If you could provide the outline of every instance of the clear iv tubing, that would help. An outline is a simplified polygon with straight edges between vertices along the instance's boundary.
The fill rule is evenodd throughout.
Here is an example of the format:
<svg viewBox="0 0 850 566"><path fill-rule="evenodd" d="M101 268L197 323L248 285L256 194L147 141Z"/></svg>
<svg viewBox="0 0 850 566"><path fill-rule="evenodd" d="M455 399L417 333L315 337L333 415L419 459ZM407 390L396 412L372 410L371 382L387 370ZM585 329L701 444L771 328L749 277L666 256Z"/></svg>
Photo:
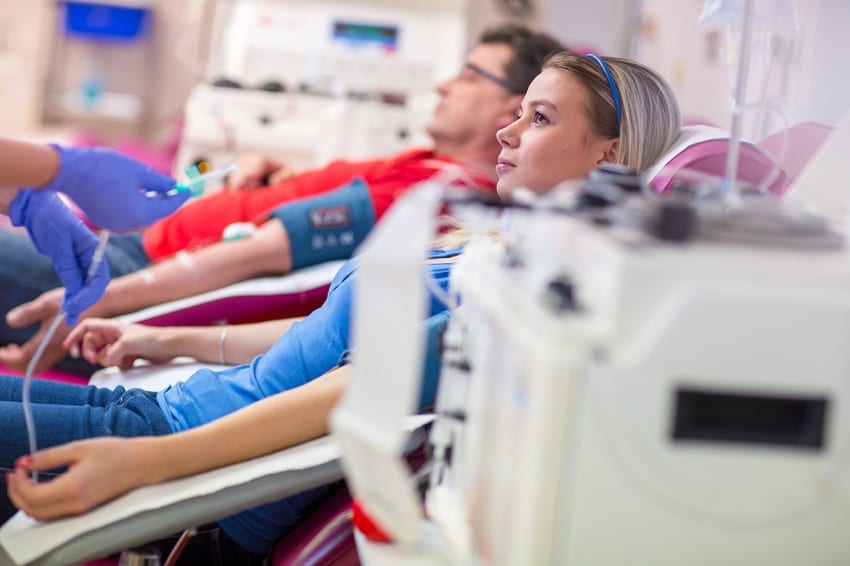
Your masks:
<svg viewBox="0 0 850 566"><path fill-rule="evenodd" d="M34 454L37 450L36 432L31 403L31 385L35 369L47 345L51 340L56 330L65 317L65 313L61 310L48 328L42 340L39 344L27 367L22 388L22 402L30 454ZM99 241L87 273L85 284L90 282L98 270L103 260L105 249L109 236L109 230L103 230L99 235ZM33 479L37 479L37 473L33 472Z"/></svg>
<svg viewBox="0 0 850 566"><path fill-rule="evenodd" d="M750 47L752 32L755 0L745 0L739 59L738 71L733 99L732 118L730 142L726 165L727 199L734 204L738 203L740 199L736 184L737 178L739 150L741 134L741 118L742 102L745 98L746 82L749 73Z"/></svg>

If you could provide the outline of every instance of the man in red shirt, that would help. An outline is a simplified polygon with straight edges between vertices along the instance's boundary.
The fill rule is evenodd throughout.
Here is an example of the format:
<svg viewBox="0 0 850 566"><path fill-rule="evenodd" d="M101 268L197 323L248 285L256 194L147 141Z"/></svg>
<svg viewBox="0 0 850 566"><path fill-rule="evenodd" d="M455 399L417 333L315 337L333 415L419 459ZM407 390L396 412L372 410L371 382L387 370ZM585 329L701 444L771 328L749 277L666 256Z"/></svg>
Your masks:
<svg viewBox="0 0 850 566"><path fill-rule="evenodd" d="M306 229L298 220L307 197L323 199L333 192L340 192L359 228L346 236L347 246L339 249L349 254L399 194L450 165L461 171L456 180L494 191L495 166L500 149L495 132L515 120L525 90L547 55L564 48L553 38L516 26L506 26L483 33L478 43L468 52L460 74L436 86L441 99L427 129L435 144L432 149L410 151L385 159L356 162L336 161L325 167L292 176L270 186L254 190L227 189L185 205L179 212L146 230L141 239L130 235L111 240L106 256L113 278L101 301L83 313L83 317L111 317L261 276L280 275L302 266L333 258L305 249ZM26 366L45 329L60 308L61 288L38 294L59 284L48 264L35 276L30 276L36 259L21 250L19 242L6 242L6 235L0 235L0 252L8 255L10 261L0 260L0 308L9 312L0 328L0 363L20 369ZM266 176L285 174L280 163L255 159L254 169L235 173L238 184L249 185ZM252 221L259 226L252 237L222 243L222 230L234 222ZM60 345L70 328L60 327L43 355L39 370L50 366L64 356ZM319 210L334 210L332 202ZM36 323L42 328L33 335Z"/></svg>

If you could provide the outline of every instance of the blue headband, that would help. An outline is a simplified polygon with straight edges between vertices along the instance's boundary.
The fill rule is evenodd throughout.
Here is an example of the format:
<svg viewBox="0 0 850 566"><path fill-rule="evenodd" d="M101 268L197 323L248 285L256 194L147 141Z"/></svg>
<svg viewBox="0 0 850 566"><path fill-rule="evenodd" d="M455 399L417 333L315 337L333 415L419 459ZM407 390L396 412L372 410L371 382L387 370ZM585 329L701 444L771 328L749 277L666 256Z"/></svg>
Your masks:
<svg viewBox="0 0 850 566"><path fill-rule="evenodd" d="M621 126L621 104L618 89L612 74L606 63L598 56L594 54L587 54L587 57L591 58L599 64L608 82L611 92L616 112L618 132Z"/></svg>

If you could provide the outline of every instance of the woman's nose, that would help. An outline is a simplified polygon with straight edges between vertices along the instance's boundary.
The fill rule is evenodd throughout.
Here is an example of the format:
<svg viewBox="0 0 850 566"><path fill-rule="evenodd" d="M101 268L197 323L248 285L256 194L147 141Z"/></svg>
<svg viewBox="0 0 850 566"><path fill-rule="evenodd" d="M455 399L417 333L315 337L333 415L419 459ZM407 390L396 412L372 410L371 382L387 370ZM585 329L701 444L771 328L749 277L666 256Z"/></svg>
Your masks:
<svg viewBox="0 0 850 566"><path fill-rule="evenodd" d="M518 120L498 130L496 136L499 143L504 147L515 147L518 143L518 137L515 131L518 121Z"/></svg>

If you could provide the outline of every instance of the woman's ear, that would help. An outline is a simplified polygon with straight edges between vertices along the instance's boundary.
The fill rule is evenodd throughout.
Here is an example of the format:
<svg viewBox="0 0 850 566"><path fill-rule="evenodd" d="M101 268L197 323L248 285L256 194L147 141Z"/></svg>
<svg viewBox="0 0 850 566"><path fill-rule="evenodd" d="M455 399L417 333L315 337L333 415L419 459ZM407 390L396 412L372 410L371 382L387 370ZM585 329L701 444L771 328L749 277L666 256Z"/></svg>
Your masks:
<svg viewBox="0 0 850 566"><path fill-rule="evenodd" d="M619 138L615 138L608 143L607 148L605 148L605 152L601 161L607 161L613 163L617 163L617 159L619 154Z"/></svg>

